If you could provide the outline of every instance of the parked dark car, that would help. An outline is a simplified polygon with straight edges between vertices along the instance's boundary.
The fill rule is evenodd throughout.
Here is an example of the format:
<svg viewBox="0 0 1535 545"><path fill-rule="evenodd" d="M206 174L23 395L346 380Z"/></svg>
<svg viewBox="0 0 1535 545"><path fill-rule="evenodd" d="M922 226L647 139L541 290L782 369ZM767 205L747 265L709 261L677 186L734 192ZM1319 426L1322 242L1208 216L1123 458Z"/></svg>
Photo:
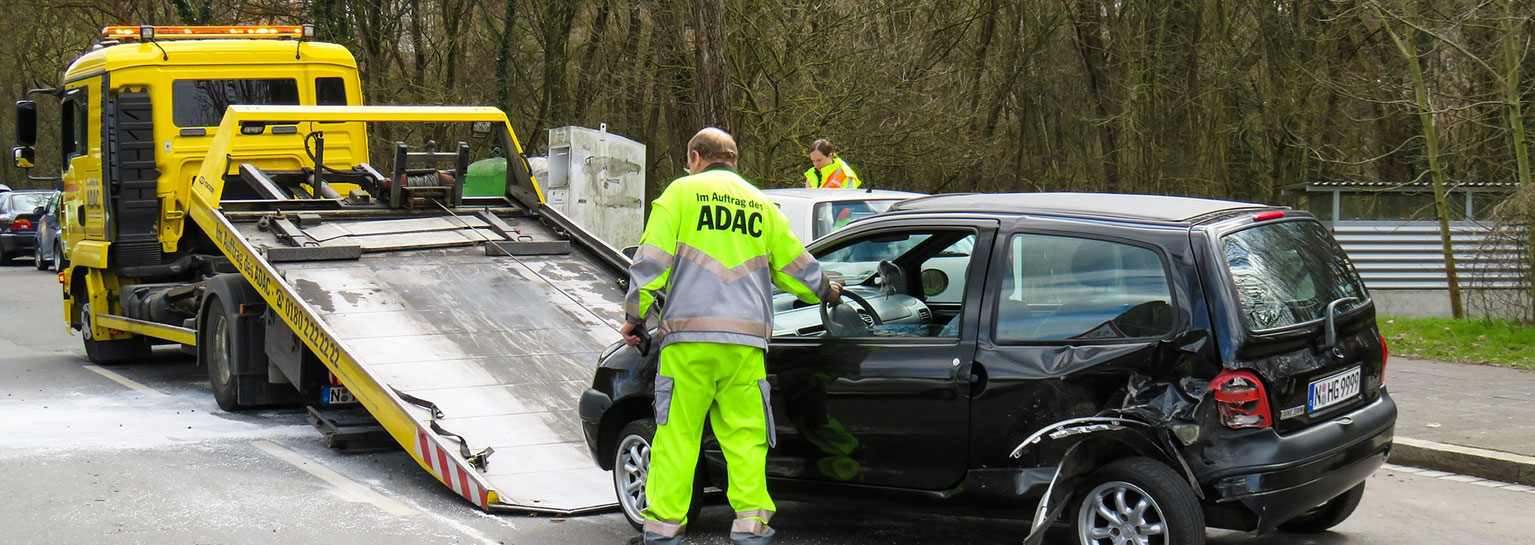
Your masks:
<svg viewBox="0 0 1535 545"><path fill-rule="evenodd" d="M29 254L34 250L37 238L35 230L42 215L37 209L46 206L52 191L40 190L21 190L0 193L0 264L8 264L17 256Z"/></svg>
<svg viewBox="0 0 1535 545"><path fill-rule="evenodd" d="M63 271L67 266L67 255L61 229L61 210L62 192L55 191L47 202L45 211L37 223L35 248L34 253L34 264L37 270Z"/></svg>
<svg viewBox="0 0 1535 545"><path fill-rule="evenodd" d="M1017 506L1017 515L1034 523L1028 543L1038 543L1052 524L1069 525L1078 543L1203 543L1206 526L1251 531L1320 532L1345 520L1360 501L1366 478L1384 463L1391 446L1396 409L1383 384L1387 349L1376 325L1374 305L1352 266L1324 226L1307 212L1255 204L1162 196L1044 193L935 196L908 200L811 245L828 274L849 286L843 305L807 307L781 295L767 361L776 444L767 457L770 483L777 494L810 501L942 499ZM638 523L653 420L652 396L657 360L616 343L605 351L579 407L587 442L601 466L613 472L625 516ZM724 460L716 442L706 436L699 478L722 484Z"/></svg>

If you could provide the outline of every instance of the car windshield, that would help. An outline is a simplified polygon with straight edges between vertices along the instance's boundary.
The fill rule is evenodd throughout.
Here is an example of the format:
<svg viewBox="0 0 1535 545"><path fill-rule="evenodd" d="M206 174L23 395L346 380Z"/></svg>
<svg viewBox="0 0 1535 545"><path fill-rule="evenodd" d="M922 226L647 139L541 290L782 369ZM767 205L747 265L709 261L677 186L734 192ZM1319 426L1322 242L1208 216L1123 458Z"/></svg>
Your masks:
<svg viewBox="0 0 1535 545"><path fill-rule="evenodd" d="M1259 331L1281 328L1318 320L1332 301L1346 297L1355 297L1356 301L1338 306L1339 311L1350 310L1364 304L1369 299L1366 290L1344 253L1321 224L1313 221L1288 221L1259 226L1231 233L1223 238L1223 251L1236 288L1244 321L1250 330Z"/></svg>
<svg viewBox="0 0 1535 545"><path fill-rule="evenodd" d="M28 213L33 211L37 207L46 205L51 193L12 193L11 209L18 212Z"/></svg>
<svg viewBox="0 0 1535 545"><path fill-rule="evenodd" d="M818 239L827 234L843 227L855 220L883 212L901 199L880 199L878 200L858 200L825 202L815 205L813 213L814 223L812 233L813 239Z"/></svg>

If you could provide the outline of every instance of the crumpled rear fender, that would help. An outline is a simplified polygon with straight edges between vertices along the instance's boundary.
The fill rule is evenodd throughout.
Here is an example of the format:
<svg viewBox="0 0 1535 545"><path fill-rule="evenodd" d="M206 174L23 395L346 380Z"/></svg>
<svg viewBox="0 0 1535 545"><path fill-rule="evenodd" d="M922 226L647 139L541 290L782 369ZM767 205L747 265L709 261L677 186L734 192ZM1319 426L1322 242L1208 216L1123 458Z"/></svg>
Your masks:
<svg viewBox="0 0 1535 545"><path fill-rule="evenodd" d="M1094 416L1066 419L1046 426L1032 434L1015 448L1010 456L1017 458L1040 445L1052 443L1064 452L1057 464L1056 473L1036 508L1026 545L1036 545L1044 539L1045 530L1057 521L1069 506L1082 478L1112 461L1129 455L1149 457L1167 464L1186 477L1196 496L1202 499L1203 495L1189 467L1183 460L1167 427L1125 416Z"/></svg>

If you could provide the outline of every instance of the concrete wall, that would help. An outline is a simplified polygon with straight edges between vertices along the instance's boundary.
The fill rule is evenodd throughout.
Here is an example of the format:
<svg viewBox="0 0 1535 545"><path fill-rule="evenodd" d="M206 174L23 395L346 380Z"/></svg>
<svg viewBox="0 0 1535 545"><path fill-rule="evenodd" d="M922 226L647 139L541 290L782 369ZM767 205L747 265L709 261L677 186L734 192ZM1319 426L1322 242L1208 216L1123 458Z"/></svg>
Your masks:
<svg viewBox="0 0 1535 545"><path fill-rule="evenodd" d="M1452 317L1448 290L1409 290L1375 289L1370 291L1379 315L1397 317ZM1489 290L1463 289L1461 294L1469 317L1521 318L1526 311L1512 304L1513 294L1508 290Z"/></svg>

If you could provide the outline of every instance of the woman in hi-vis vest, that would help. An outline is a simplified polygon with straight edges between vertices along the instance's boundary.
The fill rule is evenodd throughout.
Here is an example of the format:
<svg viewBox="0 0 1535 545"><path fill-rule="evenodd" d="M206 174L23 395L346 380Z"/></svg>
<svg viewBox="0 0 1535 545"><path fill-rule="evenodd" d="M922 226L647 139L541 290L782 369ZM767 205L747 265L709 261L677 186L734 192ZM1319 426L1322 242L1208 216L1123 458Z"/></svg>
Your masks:
<svg viewBox="0 0 1535 545"><path fill-rule="evenodd" d="M832 144L827 139L817 139L812 144L808 155L813 167L805 171L806 187L813 189L857 189L860 185L859 179L852 167L837 155Z"/></svg>

